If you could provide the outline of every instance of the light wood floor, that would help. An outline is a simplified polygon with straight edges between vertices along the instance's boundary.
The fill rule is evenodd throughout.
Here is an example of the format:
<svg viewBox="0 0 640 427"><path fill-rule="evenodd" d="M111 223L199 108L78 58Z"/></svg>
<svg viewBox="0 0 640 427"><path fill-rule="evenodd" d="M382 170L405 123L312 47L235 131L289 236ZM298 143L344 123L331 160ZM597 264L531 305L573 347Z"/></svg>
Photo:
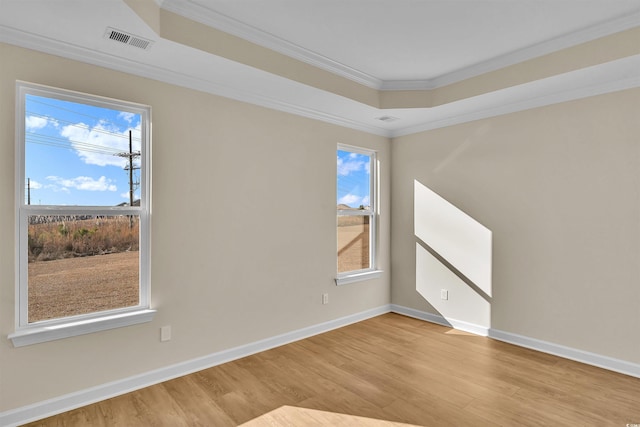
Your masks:
<svg viewBox="0 0 640 427"><path fill-rule="evenodd" d="M31 424L38 426L233 426L245 423L250 427L273 426L472 426L625 426L629 423L640 423L640 379L619 374L394 314L387 314L369 320L85 407Z"/></svg>

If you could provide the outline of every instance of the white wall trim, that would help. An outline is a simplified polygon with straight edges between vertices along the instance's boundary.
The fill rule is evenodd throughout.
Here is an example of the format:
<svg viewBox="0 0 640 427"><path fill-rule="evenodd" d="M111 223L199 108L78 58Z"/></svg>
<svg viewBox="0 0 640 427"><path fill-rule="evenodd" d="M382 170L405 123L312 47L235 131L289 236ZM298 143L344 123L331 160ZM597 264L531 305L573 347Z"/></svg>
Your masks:
<svg viewBox="0 0 640 427"><path fill-rule="evenodd" d="M446 319L442 316L410 308L395 304L391 304L391 311L400 314L468 332L486 336L490 338L553 355L635 377L640 378L640 364L630 362L545 341L512 333L459 321L454 319Z"/></svg>
<svg viewBox="0 0 640 427"><path fill-rule="evenodd" d="M378 89L383 86L383 81L375 77L290 42L274 35L190 1L164 0L161 5L162 9L175 13L193 21L201 23L208 26L243 39L292 58L345 78L373 89Z"/></svg>
<svg viewBox="0 0 640 427"><path fill-rule="evenodd" d="M348 284L367 280L374 279L381 277L383 270L373 270L357 273L340 275L334 279L337 286L340 286Z"/></svg>
<svg viewBox="0 0 640 427"><path fill-rule="evenodd" d="M358 130L372 134L386 137L390 137L390 131L383 128L374 126L322 111L251 92L244 88L239 88L232 85L209 80L205 80L188 74L93 50L21 31L16 29L0 25L0 41L13 45L93 65L159 81L243 102L337 125L343 127Z"/></svg>
<svg viewBox="0 0 640 427"><path fill-rule="evenodd" d="M182 376L280 346L387 313L392 312L506 342L512 344L591 365L616 372L640 378L640 364L633 363L528 337L453 319L446 319L442 316L395 304L387 304L368 310L243 345L120 380L115 381L0 413L0 426L13 427L64 412Z"/></svg>
<svg viewBox="0 0 640 427"><path fill-rule="evenodd" d="M389 304L307 327L211 354L206 356L179 363L120 380L111 382L19 408L0 413L0 426L13 427L64 412L182 376L267 350L371 318L391 311Z"/></svg>
<svg viewBox="0 0 640 427"><path fill-rule="evenodd" d="M391 132L391 138L403 136L482 119L489 118L532 109L624 90L640 87L640 77L637 73L637 68L640 63L640 54L590 67L570 73L551 77L521 86L528 94L524 96L516 97L515 101L509 100L510 95L518 88L509 88L484 95L485 102L481 106L469 108L466 112L461 108L450 115L428 121L418 125L405 127ZM578 82L578 77L588 75L592 76L584 81L596 81L590 84L582 84L572 87L570 83L564 88L559 86L556 91L546 91L541 88L547 83L553 85L560 80ZM538 93L545 93L536 97L536 88L539 88ZM459 102L468 102L467 99Z"/></svg>
<svg viewBox="0 0 640 427"><path fill-rule="evenodd" d="M632 56L517 86L454 102L433 109L416 125L395 125L391 128L385 128L368 123L366 117L373 117L382 110L372 108L362 121L362 114L341 114L328 112L326 108L299 104L295 100L284 101L273 95L255 93L249 90L240 82L203 79L184 72L156 66L139 61L120 57L65 43L0 25L0 41L14 45L102 67L244 102L388 138L392 138L491 117L640 86L640 77L636 72L640 59L640 55ZM350 99L346 104L339 104L348 111L365 107ZM340 97L336 97L337 102L347 102Z"/></svg>
<svg viewBox="0 0 640 427"><path fill-rule="evenodd" d="M620 373L635 377L640 378L640 364L633 363L622 360L585 351L549 342L528 337L495 329L489 329L489 337L498 340L519 346L550 354Z"/></svg>
<svg viewBox="0 0 640 427"><path fill-rule="evenodd" d="M9 334L7 338L10 339L15 347L19 347L66 338L86 334L144 323L152 321L156 311L151 309L136 309L138 310L121 312L111 314L71 320L67 319L63 322L59 322L42 326L31 326L19 328L13 333Z"/></svg>
<svg viewBox="0 0 640 427"><path fill-rule="evenodd" d="M640 21L640 9L638 11L571 33L525 48L475 64L429 80L425 82L406 82L402 85L397 86L391 82L383 85L382 90L421 90L427 88L438 88L510 66L597 39L636 27Z"/></svg>
<svg viewBox="0 0 640 427"><path fill-rule="evenodd" d="M355 82L377 90L426 90L441 87L525 61L622 31L636 27L640 21L640 10L619 17L512 52L437 77L420 80L390 80L386 81L323 56L266 32L190 1L178 0L164 0L160 6L166 10L211 27L296 59Z"/></svg>
<svg viewBox="0 0 640 427"><path fill-rule="evenodd" d="M489 332L489 328L468 322L444 317L439 315L417 310L395 304L391 304L391 311L395 313L441 325L482 336L487 336Z"/></svg>

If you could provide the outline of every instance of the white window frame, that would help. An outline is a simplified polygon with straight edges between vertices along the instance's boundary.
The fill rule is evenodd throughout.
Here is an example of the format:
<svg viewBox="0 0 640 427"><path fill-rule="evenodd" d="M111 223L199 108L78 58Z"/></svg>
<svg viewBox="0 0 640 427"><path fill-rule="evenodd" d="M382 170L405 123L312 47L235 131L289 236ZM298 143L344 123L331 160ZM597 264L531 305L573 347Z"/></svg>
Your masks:
<svg viewBox="0 0 640 427"><path fill-rule="evenodd" d="M30 83L17 81L16 86L16 169L15 173L16 201L16 277L15 332L8 336L17 347L151 321L156 311L150 308L150 233L151 123L151 110L149 106ZM92 206L28 205L25 200L25 117L25 99L28 94L98 106L141 115L140 198L140 206L116 206L112 207ZM74 215L76 214L105 215L139 215L140 232L139 249L140 258L139 267L139 304L136 306L28 323L28 216L33 215Z"/></svg>
<svg viewBox="0 0 640 427"><path fill-rule="evenodd" d="M369 268L337 273L335 281L337 286L355 282L377 278L382 275L382 271L377 268L378 228L379 204L378 166L377 153L376 151L360 147L342 144L337 144L337 151L345 151L365 155L370 157L370 204L369 209L355 210L351 209L347 210L336 210L336 227L338 216L368 216L370 221L369 226ZM337 251L336 249L336 269L337 267Z"/></svg>

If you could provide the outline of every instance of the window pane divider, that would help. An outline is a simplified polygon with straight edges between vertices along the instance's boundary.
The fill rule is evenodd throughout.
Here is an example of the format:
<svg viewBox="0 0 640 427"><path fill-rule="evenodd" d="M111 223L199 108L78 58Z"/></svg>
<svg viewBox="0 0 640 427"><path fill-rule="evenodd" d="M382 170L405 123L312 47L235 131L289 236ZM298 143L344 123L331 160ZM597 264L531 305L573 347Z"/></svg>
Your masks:
<svg viewBox="0 0 640 427"><path fill-rule="evenodd" d="M16 200L16 277L15 330L7 336L17 347L151 321L156 311L150 307L150 248L151 108L147 105L18 81L16 85ZM37 257L42 251L42 242L37 254L30 252L32 238L29 234L31 225L35 229L43 224L63 223L60 235L76 239L76 231L81 237L97 231L115 219L118 225L121 219L129 222L129 229L137 226L128 248L122 242L118 248L111 250L111 243L101 242L87 248L81 248L78 257L131 252L131 266L126 266L131 277L137 276L137 284L131 280L125 282L132 294L137 287L137 300L124 298L108 306L96 305L76 308L72 311L55 310L38 314L29 321L29 286L30 256ZM126 202L121 199L81 197L65 200L55 197L44 198L47 204L33 203L32 190L41 190L47 186L31 186L35 178L26 174L46 167L38 164L29 170L27 161L32 157L41 156L49 151L27 151L27 144L70 149L130 159L123 169L129 171L128 185L129 197ZM128 141L128 148L73 139L59 130L45 129L58 119L58 115L34 112L30 109L36 104L50 108L58 108L68 113L92 117L82 112L85 107L109 110L103 114L131 113L130 117L121 118L118 128L103 132L96 123L80 127L86 131L108 133ZM70 175L53 181L63 181L65 189L105 191L94 186L80 187L74 177L97 180L98 174L94 169L85 171L69 167ZM44 260L34 260L33 263L76 258L75 247L62 247L70 243L62 238L55 242L54 252ZM45 124L27 129L27 113L47 120ZM107 275L108 283L118 287L120 279ZM79 126L79 119L60 120L70 126ZM108 162L103 164L85 161L87 165L106 166L121 166ZM37 138L54 138L56 144L44 143ZM57 107L58 103L72 103L73 109ZM133 180L133 170L139 170L139 174ZM50 179L45 174L39 183ZM137 117L137 126L130 118ZM131 160L136 155L136 164ZM92 118L102 120L102 116Z"/></svg>
<svg viewBox="0 0 640 427"><path fill-rule="evenodd" d="M21 210L29 215L83 215L106 215L110 216L123 215L140 215L144 210L137 206L131 207L82 207L38 205L24 205Z"/></svg>
<svg viewBox="0 0 640 427"><path fill-rule="evenodd" d="M337 222L337 273L335 281L337 285L379 277L382 272L377 267L377 250L378 238L377 234L378 166L377 156L375 150L347 145L339 143L337 147L338 152L337 177Z"/></svg>
<svg viewBox="0 0 640 427"><path fill-rule="evenodd" d="M370 216L374 215L374 212L370 210L363 209L363 210L358 209L354 209L352 210L337 210L337 215L342 216Z"/></svg>

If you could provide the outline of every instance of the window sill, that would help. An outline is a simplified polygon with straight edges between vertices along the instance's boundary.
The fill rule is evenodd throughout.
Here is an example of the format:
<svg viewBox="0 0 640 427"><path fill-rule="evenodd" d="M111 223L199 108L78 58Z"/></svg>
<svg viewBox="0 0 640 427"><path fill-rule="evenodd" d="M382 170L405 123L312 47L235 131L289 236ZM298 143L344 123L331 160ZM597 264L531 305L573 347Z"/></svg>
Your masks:
<svg viewBox="0 0 640 427"><path fill-rule="evenodd" d="M382 275L383 271L381 270L371 270L373 271L368 271L351 274L346 275L337 277L335 281L338 286L356 282L372 279L378 278Z"/></svg>
<svg viewBox="0 0 640 427"><path fill-rule="evenodd" d="M7 336L13 343L14 347L20 347L90 333L122 327L151 321L156 311L151 309L143 309L136 311L107 315L102 317L72 321L65 323L51 325L25 327Z"/></svg>

